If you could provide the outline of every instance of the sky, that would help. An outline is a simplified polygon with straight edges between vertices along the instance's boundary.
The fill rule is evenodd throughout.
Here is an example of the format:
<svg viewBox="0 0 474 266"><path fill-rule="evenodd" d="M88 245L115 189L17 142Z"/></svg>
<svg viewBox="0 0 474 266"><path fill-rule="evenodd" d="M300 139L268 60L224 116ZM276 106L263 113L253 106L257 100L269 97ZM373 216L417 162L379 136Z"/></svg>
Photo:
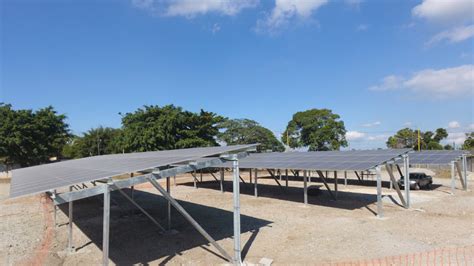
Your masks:
<svg viewBox="0 0 474 266"><path fill-rule="evenodd" d="M279 137L295 112L316 108L329 108L345 122L350 149L383 148L388 137L403 127L432 131L439 127L448 128L449 136L445 143L462 144L465 132L474 131L474 2L467 0L448 1L442 0L375 1L365 0L240 0L230 1L208 0L127 0L75 1L1 0L0 8L0 102L12 104L15 109L36 109L51 105L60 113L66 114L72 131L77 135L97 126L121 127L121 113L132 112L145 105L160 105L173 104L191 111L207 110L232 118L249 118L272 130Z"/></svg>

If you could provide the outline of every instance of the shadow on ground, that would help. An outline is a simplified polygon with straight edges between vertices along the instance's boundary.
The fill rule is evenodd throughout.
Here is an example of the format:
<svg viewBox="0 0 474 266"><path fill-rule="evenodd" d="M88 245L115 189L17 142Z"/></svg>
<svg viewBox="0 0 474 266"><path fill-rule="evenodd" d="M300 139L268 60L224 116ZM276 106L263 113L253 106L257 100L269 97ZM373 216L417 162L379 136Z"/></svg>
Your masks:
<svg viewBox="0 0 474 266"><path fill-rule="evenodd" d="M337 200L334 200L324 186L320 178L312 177L312 182L307 185L320 188L319 193L314 196L308 195L308 204L352 210L362 208L368 208L373 214L374 212L367 206L377 201L377 196L374 194L368 194L344 191L337 191ZM286 187L284 177L281 182L280 180L281 188L271 176L258 176L259 180L266 179L275 184L271 184L267 181L258 184L258 197L275 199L296 202L304 203L304 191L302 187ZM220 190L220 184L214 180L207 180L202 182L198 182L197 187L200 188ZM245 183L241 182L240 193L247 195L254 195L254 184L247 181ZM224 189L227 193L232 191L232 181L224 180ZM332 179L327 180L329 186L332 191L333 195L336 195L334 188L334 184L332 184ZM288 179L294 181L302 180L302 177L294 177L292 176ZM194 186L194 182L186 182L179 185ZM339 187L343 186L343 184L339 183ZM376 187L374 187L374 192L376 191Z"/></svg>
<svg viewBox="0 0 474 266"><path fill-rule="evenodd" d="M214 247L181 216L176 210L172 209L172 229L179 231L175 234L161 234L159 228L122 196L119 192L114 191L111 198L110 241L109 256L112 261L118 265L139 264L147 264L158 259L164 258L161 264L164 264L178 254L196 247L200 247L204 250L222 258L222 263L226 262ZM87 243L75 243L77 251L92 243L102 249L102 234L103 204L102 195L74 202L74 222L77 226L91 241ZM233 237L233 212L179 200L181 205L215 240L219 240ZM164 198L156 194L135 190L133 199L165 227L166 223L167 202ZM270 224L270 221L241 215L241 232L253 232L247 243L242 243L242 257L246 255L259 229ZM61 204L60 209L68 216L68 204ZM232 250L225 250L232 256ZM130 190L123 190L130 195Z"/></svg>

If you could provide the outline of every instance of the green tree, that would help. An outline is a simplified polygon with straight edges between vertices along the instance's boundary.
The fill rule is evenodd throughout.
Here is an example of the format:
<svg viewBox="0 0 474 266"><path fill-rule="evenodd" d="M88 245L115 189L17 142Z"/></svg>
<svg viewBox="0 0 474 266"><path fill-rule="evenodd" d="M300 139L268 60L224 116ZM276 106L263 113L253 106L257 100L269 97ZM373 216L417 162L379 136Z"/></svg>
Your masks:
<svg viewBox="0 0 474 266"><path fill-rule="evenodd" d="M269 150L274 151L284 151L284 147L280 141L276 138L272 131L260 125L255 121L247 119L234 119L230 120L227 120L219 124L219 127L225 131L218 133L218 140L225 142L229 145L244 144L252 144L257 143L261 144L257 147L257 151L260 152Z"/></svg>
<svg viewBox="0 0 474 266"><path fill-rule="evenodd" d="M82 137L76 139L76 143L74 143L77 148L77 154L81 157L118 153L122 152L122 149L120 149L119 139L121 135L121 130L108 127L101 127L91 129L85 133Z"/></svg>
<svg viewBox="0 0 474 266"><path fill-rule="evenodd" d="M394 136L390 136L386 143L388 148L409 148L418 149L418 131L409 128L405 128L398 131ZM432 131L420 132L420 148L424 150L442 150L443 146L440 144L441 140L445 139L448 135L447 131L443 128L439 128L433 133Z"/></svg>
<svg viewBox="0 0 474 266"><path fill-rule="evenodd" d="M345 138L346 130L344 124L339 115L332 113L332 111L328 109L311 109L309 110L295 113L292 119L288 124L286 129L282 137L282 143L288 143L291 148L304 147L309 147L309 151L339 150L342 147L347 147L347 142Z"/></svg>
<svg viewBox="0 0 474 266"><path fill-rule="evenodd" d="M462 146L462 149L465 150L474 150L474 132L469 132L471 133L466 133L466 138Z"/></svg>
<svg viewBox="0 0 474 266"><path fill-rule="evenodd" d="M211 146L217 146L216 137L219 132L217 124L223 121L223 118L213 113L202 110L198 113L184 111L182 108L171 105L161 107L157 106L145 106L132 113L125 114L122 119L123 131L121 138L125 152L140 151L167 150L172 149Z"/></svg>
<svg viewBox="0 0 474 266"><path fill-rule="evenodd" d="M60 157L62 149L70 137L69 128L65 121L67 116L58 113L51 106L34 111L30 110L14 110L11 105L1 103L0 108L0 156L7 165L18 164L23 167L35 165L48 162L51 157Z"/></svg>

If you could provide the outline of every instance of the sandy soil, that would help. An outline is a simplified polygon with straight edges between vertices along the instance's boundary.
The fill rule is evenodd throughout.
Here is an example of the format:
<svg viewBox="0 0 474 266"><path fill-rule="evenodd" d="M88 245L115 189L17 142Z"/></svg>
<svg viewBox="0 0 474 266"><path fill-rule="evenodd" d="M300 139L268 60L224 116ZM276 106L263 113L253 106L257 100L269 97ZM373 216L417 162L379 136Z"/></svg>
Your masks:
<svg viewBox="0 0 474 266"><path fill-rule="evenodd" d="M243 259L250 263L258 263L263 257L272 259L274 265L289 264L318 264L330 262L353 261L445 249L474 246L474 198L470 186L468 191L457 190L455 196L450 195L449 179L436 178L433 190L412 191L412 209L406 210L396 204L397 197L395 191L384 188L384 219L375 218L376 187L372 180L361 186L351 175L347 187L339 180L338 201L332 200L323 186L319 196L310 196L308 207L303 204L302 180L298 178L290 178L288 190L279 188L275 181L267 176L259 179L259 198L253 197L253 185L249 184L247 172L241 174L248 184L241 184L242 239ZM48 200L39 196L0 201L0 264L94 265L102 262L102 199L98 197L74 202L74 240L75 252L67 253L67 205L61 206L57 218L58 226L54 227L52 205ZM172 214L172 228L178 231L174 234L160 234L158 228L117 193L113 193L112 198L110 234L110 260L116 264L224 264L224 260L216 254L216 250L174 210ZM178 178L178 186L172 186L172 194L193 217L231 254L233 246L232 231L232 198L230 176L228 172L225 193L219 192L219 185L210 176L204 175L204 181L196 190L189 177ZM165 225L166 203L151 186L145 184L137 188L134 195L137 202ZM4 193L8 184L0 182L0 192ZM322 186L314 177L311 185ZM472 262L472 258L467 258L466 264ZM263 170L260 175L265 176Z"/></svg>

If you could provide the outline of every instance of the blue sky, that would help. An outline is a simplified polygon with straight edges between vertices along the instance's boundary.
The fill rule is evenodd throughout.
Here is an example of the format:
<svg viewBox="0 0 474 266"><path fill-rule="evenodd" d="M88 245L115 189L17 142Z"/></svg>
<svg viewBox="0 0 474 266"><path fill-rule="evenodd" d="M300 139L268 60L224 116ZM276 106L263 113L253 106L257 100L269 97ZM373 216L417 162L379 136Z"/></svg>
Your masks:
<svg viewBox="0 0 474 266"><path fill-rule="evenodd" d="M216 0L48 1L1 1L0 102L10 103L16 108L37 108L52 105L61 113L67 114L72 131L78 134L98 125L120 127L120 113L131 112L144 105L174 104L193 111L203 108L229 117L254 119L277 134L283 132L293 113L311 108L329 108L342 117L349 132L350 148L367 148L384 147L386 138L405 125L430 131L442 126L450 131L449 142L462 142L464 132L474 130L474 43L473 4L470 0L448 1L431 0L417 1L398 1L252 0L220 1Z"/></svg>

